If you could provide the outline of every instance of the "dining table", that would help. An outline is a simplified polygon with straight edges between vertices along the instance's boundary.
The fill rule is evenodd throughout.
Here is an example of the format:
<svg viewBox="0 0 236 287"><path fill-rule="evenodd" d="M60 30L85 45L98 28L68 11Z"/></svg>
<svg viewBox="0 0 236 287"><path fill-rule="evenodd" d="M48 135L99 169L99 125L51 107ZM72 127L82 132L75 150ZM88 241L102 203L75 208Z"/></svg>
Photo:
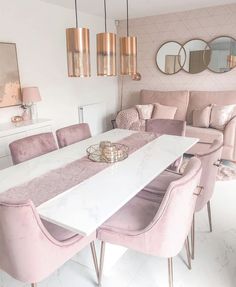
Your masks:
<svg viewBox="0 0 236 287"><path fill-rule="evenodd" d="M30 200L34 203L41 218L83 236L89 235L93 232L130 200L141 190L193 146L199 139L193 138L167 135L163 135L120 129L114 129L109 131L57 150L2 170L0 170L0 202L22 202ZM105 141L123 144L129 148L128 158L115 163L104 163L94 162L88 159L87 150L90 146L98 144ZM104 274L109 275L112 268L128 249L123 247L107 244L105 257ZM75 256L72 260L91 269L94 269L89 248L85 247L80 253ZM96 247L100 242L95 242Z"/></svg>
<svg viewBox="0 0 236 287"><path fill-rule="evenodd" d="M0 201L21 201L29 199L33 201L41 218L84 236L90 235L149 183L195 144L199 140L194 138L165 135L160 136L149 133L118 129L114 129L109 131L44 155L0 171ZM129 147L129 156L122 161L114 163L100 163L89 161L86 151L89 146L96 144L102 141L119 142L125 144Z"/></svg>

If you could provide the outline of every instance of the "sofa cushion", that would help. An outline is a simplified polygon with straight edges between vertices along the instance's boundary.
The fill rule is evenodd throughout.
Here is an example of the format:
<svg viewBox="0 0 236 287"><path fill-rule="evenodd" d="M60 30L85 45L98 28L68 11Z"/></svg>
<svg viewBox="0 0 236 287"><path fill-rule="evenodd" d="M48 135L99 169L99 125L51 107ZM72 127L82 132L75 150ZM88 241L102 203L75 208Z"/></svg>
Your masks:
<svg viewBox="0 0 236 287"><path fill-rule="evenodd" d="M223 135L222 131L210 128L202 128L190 126L188 125L186 128L186 136L188 137L192 137L199 138L199 142L202 143L214 143L212 142L216 139L223 139Z"/></svg>
<svg viewBox="0 0 236 287"><path fill-rule="evenodd" d="M155 105L154 103L154 108L152 116L152 119L174 119L175 115L177 111L177 108L172 106L160 105L162 104L157 103Z"/></svg>
<svg viewBox="0 0 236 287"><path fill-rule="evenodd" d="M189 92L187 91L157 91L145 90L141 90L140 97L141 104L145 104L158 103L164 105L175 107L177 108L177 111L174 119L180 120L184 120L185 122L186 117L189 100Z"/></svg>
<svg viewBox="0 0 236 287"><path fill-rule="evenodd" d="M152 104L148 104L146 105L136 105L136 108L139 114L139 118L142 120L144 120L151 119L153 111L153 106Z"/></svg>
<svg viewBox="0 0 236 287"><path fill-rule="evenodd" d="M187 110L187 116L186 121L187 119L187 124L192 125L192 122L193 110L197 109L201 109L207 106L208 105L214 104L219 105L229 105L236 104L236 91L220 91L214 92L210 91L193 91L191 92L190 92L188 109ZM234 115L236 115L236 108L233 114Z"/></svg>
<svg viewBox="0 0 236 287"><path fill-rule="evenodd" d="M212 107L211 106L207 106L202 109L198 109L193 111L193 125L194 127L209 128L210 123L211 111Z"/></svg>
<svg viewBox="0 0 236 287"><path fill-rule="evenodd" d="M212 108L211 116L210 121L210 127L220 130L224 130L225 128L225 127L231 119L233 115L236 105L231 105L221 106L213 105Z"/></svg>

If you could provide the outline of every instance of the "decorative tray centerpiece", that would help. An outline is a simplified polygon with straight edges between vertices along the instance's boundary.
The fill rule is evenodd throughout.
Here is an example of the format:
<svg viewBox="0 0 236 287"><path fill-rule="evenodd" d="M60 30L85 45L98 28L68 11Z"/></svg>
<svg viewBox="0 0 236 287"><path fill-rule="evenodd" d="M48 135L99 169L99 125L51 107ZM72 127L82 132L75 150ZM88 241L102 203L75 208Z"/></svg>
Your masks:
<svg viewBox="0 0 236 287"><path fill-rule="evenodd" d="M98 144L90 146L87 150L88 158L93 161L97 162L101 162L112 163L124 160L128 157L129 148L126 146L122 144L117 143L113 143L109 141L103 141Z"/></svg>

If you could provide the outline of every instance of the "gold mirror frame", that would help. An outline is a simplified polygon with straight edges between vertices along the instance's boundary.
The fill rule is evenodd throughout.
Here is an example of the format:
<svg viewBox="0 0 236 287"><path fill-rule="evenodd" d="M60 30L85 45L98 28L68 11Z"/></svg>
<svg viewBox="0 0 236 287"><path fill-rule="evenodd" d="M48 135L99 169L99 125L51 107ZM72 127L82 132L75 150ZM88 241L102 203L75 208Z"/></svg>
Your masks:
<svg viewBox="0 0 236 287"><path fill-rule="evenodd" d="M174 75L181 71L181 70L185 71L185 72L193 75L196 74L200 73L206 70L208 70L214 73L218 73L217 74L229 72L235 68L236 66L236 55L231 55L231 57L234 57L231 60L233 64L232 63L233 66L227 71L220 72L212 70L209 66L210 62L210 60L208 61L206 57L207 53L207 51L211 50L211 48L210 43L220 38L229 38L236 42L236 40L234 37L225 35L220 36L216 37L215 38L208 42L202 39L198 38L194 38L185 42L183 45L176 41L167 41L161 45L156 54L155 60L158 70L162 73L166 75ZM180 55L181 51L183 50L185 57L184 63L181 65L180 61L179 64L180 68L177 72L173 73L167 73L161 69L157 59L158 54L163 47L169 43L175 43L179 45L180 47L178 55ZM184 69L184 65L186 64L187 57L187 53L185 48L184 47L187 43L195 40L197 40L205 42L206 44L203 54L203 61L205 64L206 68L203 70L197 73L191 73L187 71ZM178 60L179 62L179 58L178 56Z"/></svg>
<svg viewBox="0 0 236 287"><path fill-rule="evenodd" d="M180 42L174 41L167 41L161 45L156 54L155 60L156 58L156 64L159 71L166 75L174 75L181 71L182 70L184 65L185 65L186 59L186 53L185 49L183 49L183 47L184 46L179 43ZM178 54L175 56L179 56L180 54L180 50L181 52L182 48L184 53L184 61L182 65L181 64L179 60L179 57L178 59L178 63L180 67L178 71L175 72L170 74L171 73L166 73L166 72L162 70L158 64L158 59L157 61L158 54L163 47L167 44L169 44L170 43L174 43L180 46L180 48Z"/></svg>
<svg viewBox="0 0 236 287"><path fill-rule="evenodd" d="M180 48L185 50L186 58L186 60L182 68L183 71L189 74L193 74L192 75L200 73L206 70L208 65L206 58L206 54L207 48L208 47L210 48L208 44L205 40L198 38L194 38L187 41L183 44L183 48ZM204 67L204 69L202 69L197 72L191 72L185 69L185 65L187 61L188 55L187 51L186 50L186 45L194 41L202 41L200 42L204 43L204 49L202 50L198 50L203 52L202 55L202 60ZM181 51L180 49L180 51L179 54ZM196 52L198 51L197 49Z"/></svg>
<svg viewBox="0 0 236 287"><path fill-rule="evenodd" d="M225 35L221 35L223 36L218 36L214 38L210 41L207 43L211 50L211 45L209 44L220 38L227 38L232 39L236 44L236 39L234 37ZM227 71L219 72L214 70L209 67L210 61L207 67L208 70L214 73L218 74L222 74L232 71L236 66L236 62L234 66ZM204 60L205 62L205 57ZM235 56L236 58L236 55Z"/></svg>

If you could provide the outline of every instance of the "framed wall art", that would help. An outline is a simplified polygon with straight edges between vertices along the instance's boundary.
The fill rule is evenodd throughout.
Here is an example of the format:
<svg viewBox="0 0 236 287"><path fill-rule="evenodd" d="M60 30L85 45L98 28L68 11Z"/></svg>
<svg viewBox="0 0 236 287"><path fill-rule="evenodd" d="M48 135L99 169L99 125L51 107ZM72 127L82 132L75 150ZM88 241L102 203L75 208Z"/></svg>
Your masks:
<svg viewBox="0 0 236 287"><path fill-rule="evenodd" d="M21 89L19 73L17 56L16 43L4 43L0 42L0 108L13 106L20 105L22 102Z"/></svg>

